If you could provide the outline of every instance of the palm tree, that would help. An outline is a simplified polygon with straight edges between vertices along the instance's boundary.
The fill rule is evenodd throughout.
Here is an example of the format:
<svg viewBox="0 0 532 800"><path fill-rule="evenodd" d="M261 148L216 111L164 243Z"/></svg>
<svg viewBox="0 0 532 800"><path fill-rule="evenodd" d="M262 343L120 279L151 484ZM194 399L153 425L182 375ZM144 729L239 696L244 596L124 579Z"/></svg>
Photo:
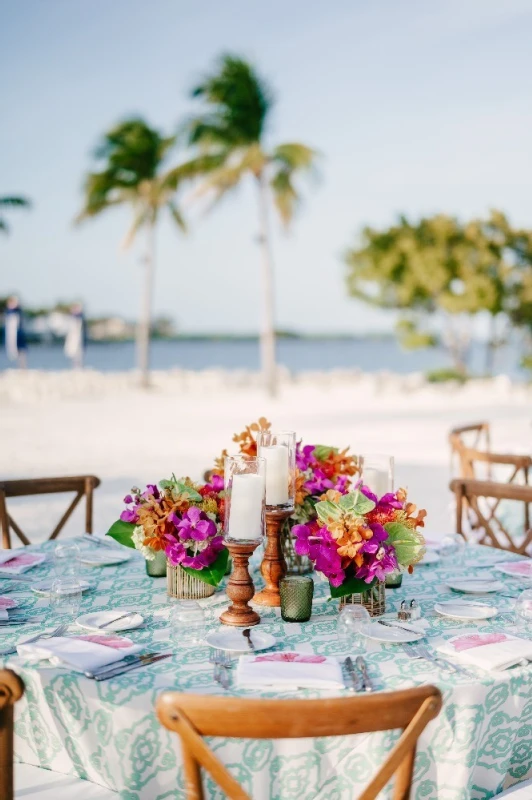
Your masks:
<svg viewBox="0 0 532 800"><path fill-rule="evenodd" d="M181 179L179 167L166 170L162 166L175 141L175 137L164 137L140 118L132 118L121 123L104 135L102 142L95 152L95 157L104 163L103 170L87 174L85 185L85 206L77 218L78 222L97 215L114 206L129 205L133 214L132 223L122 243L123 250L130 247L139 231L146 230L146 254L144 260L144 286L141 312L137 332L138 363L143 387L149 387L149 358L152 300L155 266L155 228L162 209L166 209L177 226L184 232L186 228L184 220L174 200L174 196Z"/></svg>
<svg viewBox="0 0 532 800"><path fill-rule="evenodd" d="M26 198L19 196L0 196L0 208L15 208L17 207L30 208L32 203ZM10 229L6 220L2 217L0 217L0 230L8 234Z"/></svg>
<svg viewBox="0 0 532 800"><path fill-rule="evenodd" d="M226 55L221 58L214 71L206 76L192 92L192 97L204 101L204 113L189 122L188 131L189 143L198 147L200 154L195 162L191 162L191 171L204 172L205 180L199 191L209 193L215 202L249 176L254 180L257 191L259 219L259 242L261 249L261 271L263 303L261 333L261 360L265 384L271 395L276 393L273 267L269 226L269 206L271 197L284 225L288 225L293 218L299 199L293 180L296 173L309 169L315 164L316 152L308 146L298 143L285 143L268 150L265 143L267 121L274 103L273 96L268 85L247 62L237 56Z"/></svg>

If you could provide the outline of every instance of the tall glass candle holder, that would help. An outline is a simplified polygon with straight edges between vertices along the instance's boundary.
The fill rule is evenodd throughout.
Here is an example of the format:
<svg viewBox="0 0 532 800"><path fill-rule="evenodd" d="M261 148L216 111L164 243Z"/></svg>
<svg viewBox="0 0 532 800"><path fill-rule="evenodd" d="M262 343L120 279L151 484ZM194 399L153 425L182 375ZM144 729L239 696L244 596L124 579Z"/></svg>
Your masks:
<svg viewBox="0 0 532 800"><path fill-rule="evenodd" d="M254 599L256 603L268 606L280 606L279 581L286 575L287 569L281 542L281 525L294 511L295 499L296 468L295 464L296 438L295 432L280 432L260 431L257 436L258 455L264 458L266 463L266 534L267 540L261 568L261 573L266 584L264 589L255 595Z"/></svg>
<svg viewBox="0 0 532 800"><path fill-rule="evenodd" d="M248 604L254 594L254 585L249 572L249 558L260 543L264 534L265 490L266 463L263 458L240 455L226 457L224 467L225 510L224 531L224 541L230 553L233 567L227 589L227 593L232 603L220 617L222 623L234 626L249 627L260 623L260 617Z"/></svg>
<svg viewBox="0 0 532 800"><path fill-rule="evenodd" d="M364 484L379 498L388 493L394 491L394 460L393 456L382 454L368 454L359 457L359 464L361 468L361 477Z"/></svg>

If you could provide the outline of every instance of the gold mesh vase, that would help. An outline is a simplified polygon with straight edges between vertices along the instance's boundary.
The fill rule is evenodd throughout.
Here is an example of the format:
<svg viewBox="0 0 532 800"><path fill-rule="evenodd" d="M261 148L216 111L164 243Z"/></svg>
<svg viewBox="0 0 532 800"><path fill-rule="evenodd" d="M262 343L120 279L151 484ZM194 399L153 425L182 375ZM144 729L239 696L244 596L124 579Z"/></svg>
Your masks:
<svg viewBox="0 0 532 800"><path fill-rule="evenodd" d="M346 605L363 605L367 610L371 617L382 616L385 612L385 581L380 581L364 592L344 596L340 598L340 609Z"/></svg>
<svg viewBox="0 0 532 800"><path fill-rule="evenodd" d="M180 599L185 599L196 600L212 596L217 588L196 578L191 576L178 565L172 565L167 561L167 592L168 596Z"/></svg>

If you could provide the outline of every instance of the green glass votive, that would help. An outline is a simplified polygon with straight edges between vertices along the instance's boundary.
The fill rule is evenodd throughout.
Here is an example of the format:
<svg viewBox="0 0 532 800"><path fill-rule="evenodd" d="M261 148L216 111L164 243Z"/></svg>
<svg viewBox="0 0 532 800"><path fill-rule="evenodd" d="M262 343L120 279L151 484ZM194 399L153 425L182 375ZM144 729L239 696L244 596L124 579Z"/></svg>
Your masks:
<svg viewBox="0 0 532 800"><path fill-rule="evenodd" d="M309 620L311 616L314 585L313 579L309 576L287 576L279 582L282 620L290 622L304 622Z"/></svg>
<svg viewBox="0 0 532 800"><path fill-rule="evenodd" d="M385 580L385 584L386 588L398 588L402 585L403 574L401 570L396 570L388 574L387 573Z"/></svg>
<svg viewBox="0 0 532 800"><path fill-rule="evenodd" d="M157 551L153 560L146 560L146 571L149 577L165 577L167 573L166 568L167 560L165 551Z"/></svg>

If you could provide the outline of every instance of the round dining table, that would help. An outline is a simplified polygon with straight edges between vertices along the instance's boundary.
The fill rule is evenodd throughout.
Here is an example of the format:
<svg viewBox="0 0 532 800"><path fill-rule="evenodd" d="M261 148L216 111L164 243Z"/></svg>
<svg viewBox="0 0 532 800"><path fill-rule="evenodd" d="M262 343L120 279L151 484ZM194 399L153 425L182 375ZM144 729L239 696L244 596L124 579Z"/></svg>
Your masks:
<svg viewBox="0 0 532 800"><path fill-rule="evenodd" d="M173 653L169 658L101 682L66 668L52 667L48 662L26 663L19 655L0 658L0 663L19 672L27 689L16 710L15 760L67 774L73 774L116 791L122 800L186 800L179 738L162 727L153 709L162 690L245 697L327 697L350 692L342 690L242 690L235 685L234 671L228 689L216 682L207 644L185 648L172 638L168 617L173 607L167 596L165 579L148 577L141 554L128 550L131 559L119 565L83 569L83 574L95 587L83 595L81 612L134 609L142 614L145 623L125 634L149 652ZM418 743L412 795L413 800L487 800L508 786L532 776L532 665L518 666L496 673L469 667L466 675L424 659L409 657L401 646L365 639L364 646L369 673L377 691L402 689L429 683L440 688L445 703L439 716L427 726ZM320 739L236 740L222 738L208 739L209 745L253 800L355 800L398 737L399 731ZM519 558L487 547L468 545L455 556L416 568L413 575L405 575L401 588L386 590L387 612L396 612L402 600L417 599L428 626L426 642L431 649L457 633L505 631L511 623L514 599L525 586L518 580L494 571L497 563ZM343 658L349 653L337 636L338 601L329 599L329 585L316 575L312 618L306 623L283 622L279 609L260 607L261 628L276 637L275 650L293 650ZM505 589L491 597L501 614L474 624L440 616L433 611L435 602L457 597L446 585L446 577L500 576ZM53 626L54 617L47 598L36 595L29 584L0 580L0 595L8 591L27 613L41 620L18 628L0 628L0 648ZM208 631L219 627L218 616L228 603L222 586L213 597L203 601ZM45 562L25 574L36 581L53 574L53 541L28 548L49 555ZM208 776L204 779L206 797L219 800L223 795ZM257 563L253 575L257 586L261 582ZM79 544L83 550L98 547L90 543ZM69 635L82 630L72 623ZM389 786L379 797L391 797Z"/></svg>

